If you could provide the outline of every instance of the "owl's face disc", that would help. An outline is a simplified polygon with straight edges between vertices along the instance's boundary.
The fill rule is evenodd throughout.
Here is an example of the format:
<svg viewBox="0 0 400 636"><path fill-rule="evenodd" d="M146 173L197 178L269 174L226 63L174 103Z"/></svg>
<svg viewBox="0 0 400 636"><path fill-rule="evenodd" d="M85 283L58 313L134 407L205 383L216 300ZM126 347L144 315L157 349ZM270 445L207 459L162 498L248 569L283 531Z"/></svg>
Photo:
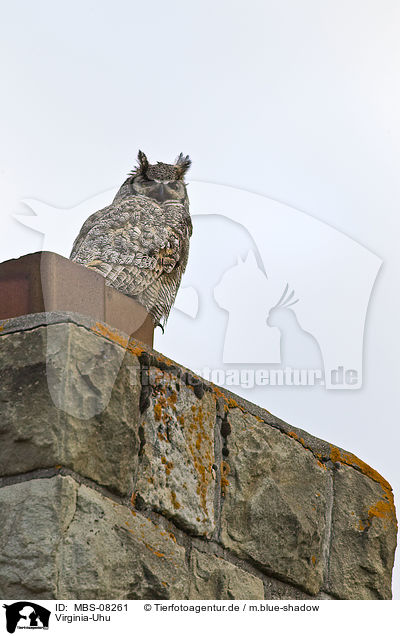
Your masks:
<svg viewBox="0 0 400 636"><path fill-rule="evenodd" d="M132 178L131 183L132 192L135 194L143 195L153 199L162 204L163 203L168 200L176 200L184 204L187 199L187 193L185 185L182 179L172 180L155 178L151 178L142 175L138 175Z"/></svg>

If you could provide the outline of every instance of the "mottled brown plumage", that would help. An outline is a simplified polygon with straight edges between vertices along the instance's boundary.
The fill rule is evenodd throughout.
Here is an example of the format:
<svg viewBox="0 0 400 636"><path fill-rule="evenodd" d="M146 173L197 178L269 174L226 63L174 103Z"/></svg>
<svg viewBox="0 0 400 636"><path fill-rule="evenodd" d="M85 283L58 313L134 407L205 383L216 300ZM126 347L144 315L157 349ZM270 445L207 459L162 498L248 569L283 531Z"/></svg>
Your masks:
<svg viewBox="0 0 400 636"><path fill-rule="evenodd" d="M184 157L181 153L174 164L159 163L151 165L144 154L139 150L139 165L122 185L111 205L93 214L87 219L74 243L70 259L98 272L106 278L106 284L131 297L144 305L153 318L155 325L164 326L177 293L187 263L189 250L189 239L192 233L192 225L189 212L189 202L183 178L191 163L188 156Z"/></svg>

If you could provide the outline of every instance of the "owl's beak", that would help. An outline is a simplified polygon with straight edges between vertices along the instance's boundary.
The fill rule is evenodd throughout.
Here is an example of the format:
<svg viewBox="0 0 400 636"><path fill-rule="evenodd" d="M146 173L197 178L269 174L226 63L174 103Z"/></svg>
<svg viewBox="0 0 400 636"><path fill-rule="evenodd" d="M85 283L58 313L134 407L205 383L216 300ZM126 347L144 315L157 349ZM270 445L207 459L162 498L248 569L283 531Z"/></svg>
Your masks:
<svg viewBox="0 0 400 636"><path fill-rule="evenodd" d="M159 183L156 188L154 193L152 195L155 199L161 203L163 203L166 197L165 187L165 183Z"/></svg>

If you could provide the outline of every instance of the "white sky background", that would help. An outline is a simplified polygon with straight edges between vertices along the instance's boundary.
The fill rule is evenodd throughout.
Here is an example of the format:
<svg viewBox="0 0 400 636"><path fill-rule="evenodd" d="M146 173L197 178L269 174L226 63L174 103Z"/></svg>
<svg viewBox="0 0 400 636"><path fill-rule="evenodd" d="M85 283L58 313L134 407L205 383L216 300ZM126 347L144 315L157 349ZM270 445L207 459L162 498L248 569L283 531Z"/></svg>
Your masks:
<svg viewBox="0 0 400 636"><path fill-rule="evenodd" d="M142 148L152 161L170 161L181 151L191 154L193 165L187 179L225 185L257 193L292 206L330 225L369 249L383 261L369 306L364 343L364 376L362 389L355 391L272 391L263 398L263 405L280 417L350 451L377 469L393 485L398 502L400 490L398 404L399 316L400 106L400 5L394 0L293 0L233 1L192 3L174 0L146 3L119 0L58 2L18 0L13 3L1 1L0 35L1 98L0 105L0 211L2 222L0 261L42 248L42 236L22 226L12 216L25 198L37 199L58 208L69 208L121 182L134 165L138 148ZM394 596L400 597L399 573L394 576ZM157 337L157 348L162 351L162 337Z"/></svg>

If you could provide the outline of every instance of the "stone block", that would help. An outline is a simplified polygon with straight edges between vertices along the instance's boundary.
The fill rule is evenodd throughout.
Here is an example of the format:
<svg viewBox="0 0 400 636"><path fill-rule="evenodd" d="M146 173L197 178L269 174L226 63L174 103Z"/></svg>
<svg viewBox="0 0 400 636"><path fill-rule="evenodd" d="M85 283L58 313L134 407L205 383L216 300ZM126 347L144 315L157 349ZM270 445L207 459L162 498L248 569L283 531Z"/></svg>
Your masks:
<svg viewBox="0 0 400 636"><path fill-rule="evenodd" d="M143 415L142 426L142 445L139 459L140 463L135 490L140 499L155 510L171 519L181 527L191 533L210 537L215 527L214 502L216 482L212 467L215 462L214 449L214 432L216 417L216 401L212 392L206 391L200 397L196 396L194 389L172 373L151 367L149 375L150 388L149 405Z"/></svg>
<svg viewBox="0 0 400 636"><path fill-rule="evenodd" d="M229 414L230 433L227 439L229 455L226 461L225 480L225 496L222 511L222 522L221 539L224 546L243 558L248 559L268 574L277 575L280 579L299 586L312 595L318 593L323 581L323 544L326 531L326 494L328 486L327 469L317 461L310 451L288 436L238 409L232 409Z"/></svg>
<svg viewBox="0 0 400 636"><path fill-rule="evenodd" d="M191 571L189 598L194 600L197 599L216 599L220 600L241 599L264 599L264 593L263 583L261 579L215 555L203 553L193 548L191 555L190 567Z"/></svg>
<svg viewBox="0 0 400 636"><path fill-rule="evenodd" d="M3 335L0 344L0 371L2 378L0 385L0 476L12 475L55 466L65 466L99 483L123 494L131 492L137 467L140 382L138 360L118 345L72 323L51 325L30 331Z"/></svg>
<svg viewBox="0 0 400 636"><path fill-rule="evenodd" d="M57 476L49 479L37 479L0 488L0 524L2 531L0 538L0 594L2 598L17 599L28 597L32 599L152 599L187 598L189 581L184 548L178 545L174 536L147 519L90 488L78 484L70 477Z"/></svg>
<svg viewBox="0 0 400 636"><path fill-rule="evenodd" d="M40 479L28 481L0 488L0 597L6 599L57 599L59 569L58 562L60 543L74 515L76 504L76 484L69 478L55 477L51 479Z"/></svg>
<svg viewBox="0 0 400 636"><path fill-rule="evenodd" d="M69 526L59 551L59 598L101 599L176 599L187 598L189 582L188 569L185 559L185 549L177 544L174 535L146 518L124 506L118 504L89 488L81 485L77 491L76 507L74 516Z"/></svg>
<svg viewBox="0 0 400 636"><path fill-rule="evenodd" d="M338 598L365 600L370 599L391 599L391 575L396 545L397 525L392 495L385 487L354 469L342 464L334 475L334 503L332 517L332 530L329 562L328 591Z"/></svg>

